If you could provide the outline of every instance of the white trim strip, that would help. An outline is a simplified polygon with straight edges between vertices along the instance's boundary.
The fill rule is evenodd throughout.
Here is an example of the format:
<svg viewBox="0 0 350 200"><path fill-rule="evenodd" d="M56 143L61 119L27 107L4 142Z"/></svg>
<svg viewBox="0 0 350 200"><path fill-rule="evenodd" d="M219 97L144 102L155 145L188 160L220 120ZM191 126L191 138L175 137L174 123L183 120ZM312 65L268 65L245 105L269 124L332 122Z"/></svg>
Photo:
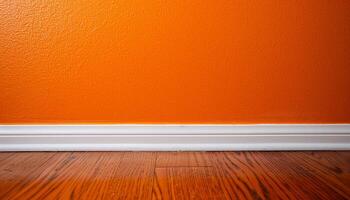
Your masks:
<svg viewBox="0 0 350 200"><path fill-rule="evenodd" d="M146 125L137 124L133 125L0 125L0 151L131 151L207 151L264 150L350 150L350 124L326 124L322 125L312 124L273 124L251 125Z"/></svg>
<svg viewBox="0 0 350 200"><path fill-rule="evenodd" d="M126 135L135 134L139 135L142 134L176 134L174 135L183 134L200 134L198 135L208 134L272 134L276 133L281 134L287 134L291 133L296 134L346 134L350 133L350 124L267 124L245 125L220 125L216 124L210 125L205 124L201 125L196 124L192 125L160 125L135 124L133 125L0 125L0 134L30 134L28 135L37 134L53 134L57 135L62 134L74 134L72 135L81 134L85 135L88 134L109 134L113 135L118 134L128 134Z"/></svg>

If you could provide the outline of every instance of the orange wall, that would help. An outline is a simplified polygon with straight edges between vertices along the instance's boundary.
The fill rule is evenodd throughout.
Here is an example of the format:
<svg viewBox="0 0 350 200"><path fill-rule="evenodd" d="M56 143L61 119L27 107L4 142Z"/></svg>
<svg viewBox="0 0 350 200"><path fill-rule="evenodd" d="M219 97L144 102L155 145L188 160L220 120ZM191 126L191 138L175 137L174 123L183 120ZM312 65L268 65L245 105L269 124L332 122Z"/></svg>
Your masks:
<svg viewBox="0 0 350 200"><path fill-rule="evenodd" d="M148 1L134 0L73 0L69 1L7 0L0 2L0 124L15 123L350 123L350 0L216 0L152 0Z"/></svg>

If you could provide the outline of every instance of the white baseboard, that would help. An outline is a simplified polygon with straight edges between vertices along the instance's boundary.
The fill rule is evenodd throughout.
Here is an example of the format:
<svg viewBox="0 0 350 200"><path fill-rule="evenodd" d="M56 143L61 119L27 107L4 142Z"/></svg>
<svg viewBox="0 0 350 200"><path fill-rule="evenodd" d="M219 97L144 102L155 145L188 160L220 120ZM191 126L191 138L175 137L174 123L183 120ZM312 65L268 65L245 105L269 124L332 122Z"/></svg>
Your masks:
<svg viewBox="0 0 350 200"><path fill-rule="evenodd" d="M350 150L350 124L325 124L321 125L311 124L275 124L253 125L142 125L137 125L0 125L0 151L229 151L254 150Z"/></svg>

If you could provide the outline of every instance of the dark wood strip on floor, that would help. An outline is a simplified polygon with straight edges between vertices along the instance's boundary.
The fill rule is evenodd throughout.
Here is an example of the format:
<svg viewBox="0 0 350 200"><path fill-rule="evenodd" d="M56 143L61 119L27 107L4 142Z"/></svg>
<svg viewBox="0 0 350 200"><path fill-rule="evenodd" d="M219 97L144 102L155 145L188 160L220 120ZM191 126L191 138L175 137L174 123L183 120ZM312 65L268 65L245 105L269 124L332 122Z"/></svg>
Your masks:
<svg viewBox="0 0 350 200"><path fill-rule="evenodd" d="M0 199L124 199L241 199L350 199L350 151L336 152L44 152L0 153Z"/></svg>

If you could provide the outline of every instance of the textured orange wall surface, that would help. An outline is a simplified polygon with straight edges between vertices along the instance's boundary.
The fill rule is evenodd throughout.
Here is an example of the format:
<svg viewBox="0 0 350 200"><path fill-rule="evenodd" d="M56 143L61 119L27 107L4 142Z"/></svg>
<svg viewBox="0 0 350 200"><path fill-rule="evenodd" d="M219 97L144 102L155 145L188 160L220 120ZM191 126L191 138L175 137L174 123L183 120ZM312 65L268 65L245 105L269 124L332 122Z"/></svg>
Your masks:
<svg viewBox="0 0 350 200"><path fill-rule="evenodd" d="M350 0L344 0L199 0L112 0L55 0L1 0L0 8L0 124L15 123L350 123Z"/></svg>

